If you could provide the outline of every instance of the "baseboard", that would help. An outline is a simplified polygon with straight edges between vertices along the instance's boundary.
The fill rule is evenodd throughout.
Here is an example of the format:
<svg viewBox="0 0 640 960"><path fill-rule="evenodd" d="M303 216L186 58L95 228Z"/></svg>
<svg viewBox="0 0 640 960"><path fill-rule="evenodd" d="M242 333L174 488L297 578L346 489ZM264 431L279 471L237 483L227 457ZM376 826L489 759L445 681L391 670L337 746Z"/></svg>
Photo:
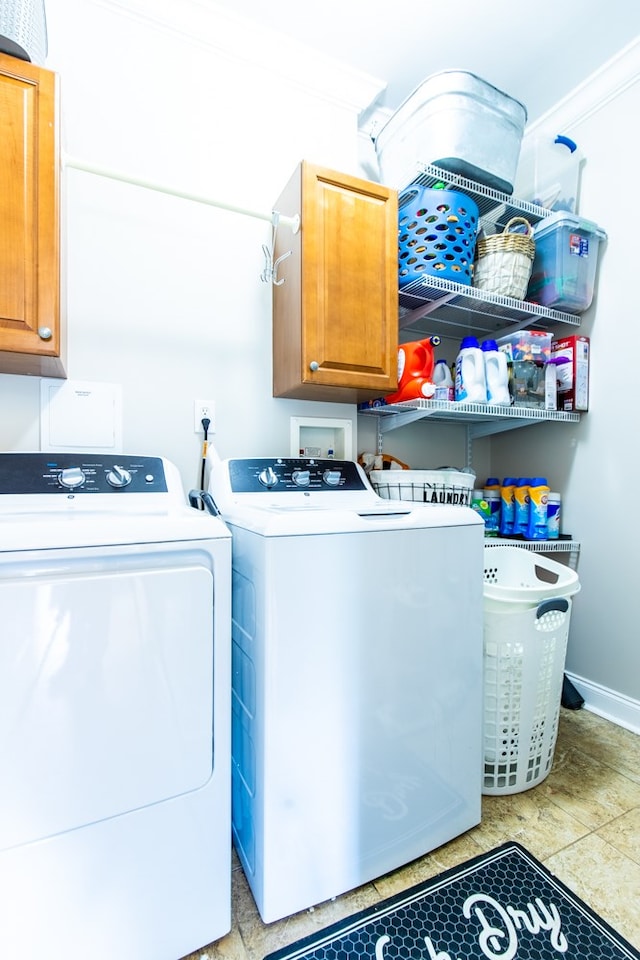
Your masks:
<svg viewBox="0 0 640 960"><path fill-rule="evenodd" d="M640 733L640 702L578 676L570 673L565 674L578 691L585 701L584 708L633 732Z"/></svg>

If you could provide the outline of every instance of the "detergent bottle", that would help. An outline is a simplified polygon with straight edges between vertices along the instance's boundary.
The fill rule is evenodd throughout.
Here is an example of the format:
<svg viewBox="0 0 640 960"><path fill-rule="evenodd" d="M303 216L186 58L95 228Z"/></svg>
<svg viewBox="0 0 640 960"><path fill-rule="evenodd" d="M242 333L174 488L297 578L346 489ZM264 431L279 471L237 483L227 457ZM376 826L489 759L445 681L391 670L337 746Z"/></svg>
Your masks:
<svg viewBox="0 0 640 960"><path fill-rule="evenodd" d="M446 360L442 359L436 362L433 374L433 379L435 386L434 400L454 400L454 385L450 369Z"/></svg>
<svg viewBox="0 0 640 960"><path fill-rule="evenodd" d="M460 350L456 359L455 394L455 400L479 403L486 403L487 396L484 361L484 357L477 338L470 336L462 339Z"/></svg>
<svg viewBox="0 0 640 960"><path fill-rule="evenodd" d="M398 390L385 398L386 403L392 403L419 398L431 398L435 390L433 379L435 361L433 348L440 344L440 337L432 336L419 341L415 341L400 345L398 352Z"/></svg>
<svg viewBox="0 0 640 960"><path fill-rule="evenodd" d="M529 485L529 510L527 527L523 534L527 540L548 540L547 506L550 489L546 477L533 477Z"/></svg>
<svg viewBox="0 0 640 960"><path fill-rule="evenodd" d="M505 477L500 487L500 494L501 498L499 528L499 532L501 536L512 536L514 532L515 502L515 494L516 478L512 477Z"/></svg>
<svg viewBox="0 0 640 960"><path fill-rule="evenodd" d="M436 388L433 381L427 378L418 377L407 381L402 390L385 397L385 403L390 404L397 403L403 401L418 399L432 399Z"/></svg>
<svg viewBox="0 0 640 960"><path fill-rule="evenodd" d="M529 521L529 487L531 483L531 478L522 477L517 480L514 491L514 516L513 535L523 537L525 537Z"/></svg>
<svg viewBox="0 0 640 960"><path fill-rule="evenodd" d="M547 498L547 518L548 538L554 540L559 539L560 531L561 495L556 492L550 491Z"/></svg>
<svg viewBox="0 0 640 960"><path fill-rule="evenodd" d="M491 477L486 480L483 490L485 499L489 506L489 516L485 524L485 534L489 536L498 536L500 523L501 499L501 487L499 479L495 477Z"/></svg>
<svg viewBox="0 0 640 960"><path fill-rule="evenodd" d="M501 405L510 405L511 401L509 390L509 374L506 354L499 350L496 340L484 340L481 346L484 359L486 383L487 403Z"/></svg>

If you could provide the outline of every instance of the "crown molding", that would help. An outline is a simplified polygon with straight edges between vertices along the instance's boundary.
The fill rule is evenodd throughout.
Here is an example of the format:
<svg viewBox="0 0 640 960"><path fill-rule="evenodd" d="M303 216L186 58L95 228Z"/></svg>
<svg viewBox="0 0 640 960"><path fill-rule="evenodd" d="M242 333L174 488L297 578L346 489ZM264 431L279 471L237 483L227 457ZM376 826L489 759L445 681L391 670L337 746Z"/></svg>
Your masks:
<svg viewBox="0 0 640 960"><path fill-rule="evenodd" d="M609 103L640 80L640 35L622 49L565 96L548 111L527 127L525 137L552 128L556 134L560 131L566 134L590 117L596 114Z"/></svg>

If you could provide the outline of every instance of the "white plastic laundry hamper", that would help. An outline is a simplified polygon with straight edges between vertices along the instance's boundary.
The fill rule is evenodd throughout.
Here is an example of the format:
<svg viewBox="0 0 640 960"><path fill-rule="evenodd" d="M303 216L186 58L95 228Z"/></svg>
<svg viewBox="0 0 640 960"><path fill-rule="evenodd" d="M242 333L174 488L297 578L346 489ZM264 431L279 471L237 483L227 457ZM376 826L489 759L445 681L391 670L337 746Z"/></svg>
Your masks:
<svg viewBox="0 0 640 960"><path fill-rule="evenodd" d="M519 547L485 548L484 620L484 701L483 734L484 767L482 793L489 795L518 793L539 784L550 773L557 738L563 679L572 603L571 598L580 588L577 575L567 567Z"/></svg>

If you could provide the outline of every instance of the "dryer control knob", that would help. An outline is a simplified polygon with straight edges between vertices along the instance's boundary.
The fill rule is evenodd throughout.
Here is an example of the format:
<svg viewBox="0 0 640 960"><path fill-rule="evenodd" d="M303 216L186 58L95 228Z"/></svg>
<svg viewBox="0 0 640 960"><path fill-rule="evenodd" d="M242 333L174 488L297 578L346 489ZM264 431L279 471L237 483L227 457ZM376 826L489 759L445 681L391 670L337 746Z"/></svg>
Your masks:
<svg viewBox="0 0 640 960"><path fill-rule="evenodd" d="M323 482L330 486L338 486L340 482L341 476L341 471L329 469L324 471L323 476Z"/></svg>
<svg viewBox="0 0 640 960"><path fill-rule="evenodd" d="M309 486L311 477L310 470L294 470L292 474L292 480L296 486L301 487Z"/></svg>
<svg viewBox="0 0 640 960"><path fill-rule="evenodd" d="M78 467L75 467L62 470L59 476L59 483L64 487L68 489L74 489L83 485L86 478L84 472Z"/></svg>
<svg viewBox="0 0 640 960"><path fill-rule="evenodd" d="M116 464L114 464L107 474L106 478L109 485L115 488L122 488L128 486L132 480L132 476L130 472Z"/></svg>
<svg viewBox="0 0 640 960"><path fill-rule="evenodd" d="M278 481L278 477L272 467L268 467L259 472L258 476L259 482L266 487L270 488L276 485Z"/></svg>

